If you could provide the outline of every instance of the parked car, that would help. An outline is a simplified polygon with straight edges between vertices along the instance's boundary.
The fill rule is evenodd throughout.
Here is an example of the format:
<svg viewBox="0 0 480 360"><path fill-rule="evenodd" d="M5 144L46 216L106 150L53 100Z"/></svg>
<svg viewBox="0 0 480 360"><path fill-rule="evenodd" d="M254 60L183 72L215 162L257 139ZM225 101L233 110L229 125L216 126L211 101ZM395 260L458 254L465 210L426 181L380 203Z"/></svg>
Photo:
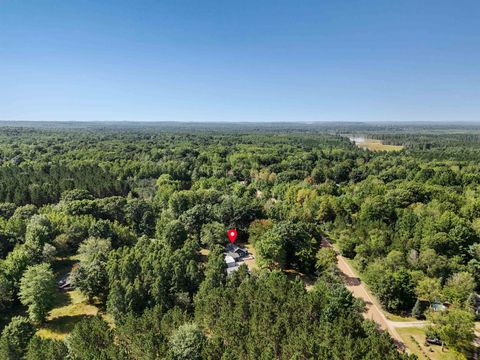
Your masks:
<svg viewBox="0 0 480 360"><path fill-rule="evenodd" d="M426 338L426 342L429 344L438 345L442 345L442 341L438 338Z"/></svg>

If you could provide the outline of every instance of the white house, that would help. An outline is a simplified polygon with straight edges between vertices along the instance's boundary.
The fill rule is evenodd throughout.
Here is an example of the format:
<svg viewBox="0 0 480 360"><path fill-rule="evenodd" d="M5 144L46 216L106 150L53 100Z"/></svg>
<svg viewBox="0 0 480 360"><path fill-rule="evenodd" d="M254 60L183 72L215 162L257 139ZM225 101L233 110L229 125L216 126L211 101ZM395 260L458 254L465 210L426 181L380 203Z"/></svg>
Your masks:
<svg viewBox="0 0 480 360"><path fill-rule="evenodd" d="M225 261L227 265L227 268L235 267L236 265L235 259L231 256L227 255L225 257Z"/></svg>

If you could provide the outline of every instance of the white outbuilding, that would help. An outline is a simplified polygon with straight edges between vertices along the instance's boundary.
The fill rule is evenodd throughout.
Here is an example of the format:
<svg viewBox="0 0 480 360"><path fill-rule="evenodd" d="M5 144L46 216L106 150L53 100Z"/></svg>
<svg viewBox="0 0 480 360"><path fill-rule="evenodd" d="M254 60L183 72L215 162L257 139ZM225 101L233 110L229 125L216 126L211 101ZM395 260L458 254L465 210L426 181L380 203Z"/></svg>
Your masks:
<svg viewBox="0 0 480 360"><path fill-rule="evenodd" d="M227 265L228 268L235 267L236 265L235 259L231 256L227 255L225 257L225 261Z"/></svg>

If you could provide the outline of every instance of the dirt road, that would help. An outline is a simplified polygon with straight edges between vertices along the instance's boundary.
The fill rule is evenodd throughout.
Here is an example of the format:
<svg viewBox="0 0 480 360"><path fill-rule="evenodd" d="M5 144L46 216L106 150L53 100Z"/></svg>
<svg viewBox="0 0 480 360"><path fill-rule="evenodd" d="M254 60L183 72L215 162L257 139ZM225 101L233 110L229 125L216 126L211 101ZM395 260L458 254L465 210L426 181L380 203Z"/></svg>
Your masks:
<svg viewBox="0 0 480 360"><path fill-rule="evenodd" d="M343 256L337 253L338 267L345 282L345 285L352 293L356 297L364 300L366 304L366 311L364 314L365 318L373 320L383 330L387 330L395 341L403 348L404 347L403 340L393 325L393 322L389 321L385 316L379 305L360 279L353 268L351 267ZM322 247L332 247L332 244L326 239L322 239Z"/></svg>
<svg viewBox="0 0 480 360"><path fill-rule="evenodd" d="M392 321L387 319L383 311L375 298L361 281L356 272L349 264L345 258L337 252L338 267L344 280L346 288L352 292L353 296L364 300L366 304L366 312L364 313L364 317L373 321L383 330L387 330L400 348L406 349L401 337L395 328L416 327L423 327L427 325L427 321ZM475 346L480 347L480 325L477 324L476 331L475 332L476 338L474 342ZM329 247L333 248L332 244L325 237L322 241L322 247Z"/></svg>

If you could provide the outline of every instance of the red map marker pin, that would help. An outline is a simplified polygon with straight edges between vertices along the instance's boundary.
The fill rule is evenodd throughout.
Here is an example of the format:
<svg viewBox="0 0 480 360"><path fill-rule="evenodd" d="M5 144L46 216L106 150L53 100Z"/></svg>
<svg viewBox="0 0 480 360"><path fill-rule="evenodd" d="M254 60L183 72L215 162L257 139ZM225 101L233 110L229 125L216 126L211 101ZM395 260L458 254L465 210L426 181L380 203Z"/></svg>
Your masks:
<svg viewBox="0 0 480 360"><path fill-rule="evenodd" d="M234 229L229 229L227 234L229 239L232 244L235 242L237 235L237 231Z"/></svg>

